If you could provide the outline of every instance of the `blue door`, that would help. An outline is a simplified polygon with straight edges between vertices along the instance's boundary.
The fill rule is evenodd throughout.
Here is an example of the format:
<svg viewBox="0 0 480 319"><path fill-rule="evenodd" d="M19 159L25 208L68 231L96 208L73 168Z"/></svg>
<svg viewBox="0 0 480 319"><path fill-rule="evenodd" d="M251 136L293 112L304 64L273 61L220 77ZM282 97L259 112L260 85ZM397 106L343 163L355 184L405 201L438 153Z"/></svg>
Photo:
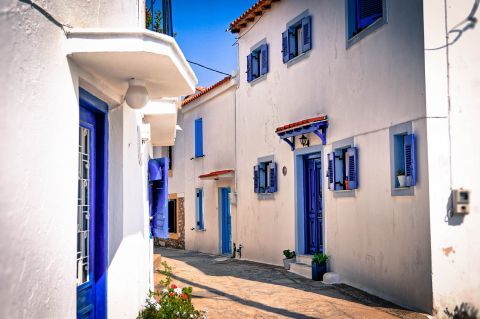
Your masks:
<svg viewBox="0 0 480 319"><path fill-rule="evenodd" d="M305 183L304 187L305 199L305 219L306 223L305 228L305 240L306 254L323 253L323 221L322 198L322 191L321 158L319 153L314 155L309 155L304 158L304 179Z"/></svg>
<svg viewBox="0 0 480 319"><path fill-rule="evenodd" d="M221 235L221 240L222 254L232 254L231 247L231 222L230 203L229 196L230 192L230 188L221 188L219 194L220 192L220 203L222 220L221 227L222 234Z"/></svg>
<svg viewBox="0 0 480 319"><path fill-rule="evenodd" d="M107 195L106 175L107 151L106 144L107 138L106 105L84 90L80 90L80 116L78 154L78 191L77 214L77 246L76 267L77 289L77 319L101 319L106 318L106 255Z"/></svg>

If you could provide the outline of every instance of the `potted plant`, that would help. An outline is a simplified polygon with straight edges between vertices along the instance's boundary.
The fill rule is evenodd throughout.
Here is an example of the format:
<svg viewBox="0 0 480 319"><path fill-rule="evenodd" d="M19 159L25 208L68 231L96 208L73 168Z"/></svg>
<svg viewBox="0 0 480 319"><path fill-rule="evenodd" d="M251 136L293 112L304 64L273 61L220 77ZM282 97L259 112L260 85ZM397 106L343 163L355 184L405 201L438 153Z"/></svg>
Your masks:
<svg viewBox="0 0 480 319"><path fill-rule="evenodd" d="M405 182L405 173L403 169L399 169L397 172L397 177L399 185L399 187L405 187L406 183Z"/></svg>
<svg viewBox="0 0 480 319"><path fill-rule="evenodd" d="M315 253L312 258L312 280L319 281L323 279L323 275L327 272L327 263L329 256L323 253Z"/></svg>
<svg viewBox="0 0 480 319"><path fill-rule="evenodd" d="M290 264L295 262L295 259L296 255L295 251L292 251L288 249L286 250L284 250L283 253L285 257L283 260L284 266L285 269L288 270L290 269Z"/></svg>

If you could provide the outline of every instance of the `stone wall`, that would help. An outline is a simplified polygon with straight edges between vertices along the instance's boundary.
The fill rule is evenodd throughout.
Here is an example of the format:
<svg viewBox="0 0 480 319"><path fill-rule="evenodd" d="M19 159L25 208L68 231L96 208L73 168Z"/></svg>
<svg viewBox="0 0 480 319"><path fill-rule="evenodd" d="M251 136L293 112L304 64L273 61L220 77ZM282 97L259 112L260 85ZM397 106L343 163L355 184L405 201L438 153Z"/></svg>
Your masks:
<svg viewBox="0 0 480 319"><path fill-rule="evenodd" d="M184 197L181 198L177 198L177 233L173 234L170 234L170 238L166 240L159 238L154 238L154 242L155 246L167 247L172 248L185 250L185 216L184 201Z"/></svg>

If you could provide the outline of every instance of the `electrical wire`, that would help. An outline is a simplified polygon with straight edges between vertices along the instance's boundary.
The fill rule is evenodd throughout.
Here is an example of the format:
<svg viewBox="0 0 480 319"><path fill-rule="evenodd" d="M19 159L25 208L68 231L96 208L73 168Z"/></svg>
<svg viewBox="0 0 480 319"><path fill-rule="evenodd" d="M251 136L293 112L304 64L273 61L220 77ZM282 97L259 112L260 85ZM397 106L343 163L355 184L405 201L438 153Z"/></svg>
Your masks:
<svg viewBox="0 0 480 319"><path fill-rule="evenodd" d="M262 14L259 19L253 23L251 27L244 33L241 36L237 37L236 41L232 44L232 46L236 45L240 39L244 36L259 22L263 16ZM229 29L225 30L228 31L228 30Z"/></svg>
<svg viewBox="0 0 480 319"><path fill-rule="evenodd" d="M67 24L64 24L59 21L43 8L41 6L30 0L18 0L18 1L29 5L40 13L55 25L60 28L61 28L64 33L67 34L67 32L66 28L72 28L72 26Z"/></svg>
<svg viewBox="0 0 480 319"><path fill-rule="evenodd" d="M212 68L206 66L199 63L188 60L186 61L190 63L206 69L211 71L215 72L228 76L232 75Z"/></svg>

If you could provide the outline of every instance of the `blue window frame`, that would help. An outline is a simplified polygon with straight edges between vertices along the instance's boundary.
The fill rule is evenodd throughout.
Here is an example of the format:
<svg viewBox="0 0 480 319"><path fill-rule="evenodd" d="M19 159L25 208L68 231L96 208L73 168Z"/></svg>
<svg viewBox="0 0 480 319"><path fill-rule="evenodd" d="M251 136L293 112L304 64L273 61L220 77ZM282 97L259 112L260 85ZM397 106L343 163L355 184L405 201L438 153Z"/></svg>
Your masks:
<svg viewBox="0 0 480 319"><path fill-rule="evenodd" d="M282 33L282 51L283 63L286 63L291 60L303 54L312 49L312 16L303 14L296 18L290 22L287 26L287 30Z"/></svg>
<svg viewBox="0 0 480 319"><path fill-rule="evenodd" d="M258 160L258 164L254 166L254 192L260 194L271 194L277 192L278 189L277 184L277 170L278 172L277 164L274 160L272 155L267 157L261 158Z"/></svg>
<svg viewBox="0 0 480 319"><path fill-rule="evenodd" d="M196 190L196 226L195 226L197 230L205 230L204 224L203 209L203 189L199 188L197 189Z"/></svg>
<svg viewBox="0 0 480 319"><path fill-rule="evenodd" d="M203 122L202 118L199 118L195 120L195 156L196 158L205 156L204 155L203 150Z"/></svg>
<svg viewBox="0 0 480 319"><path fill-rule="evenodd" d="M264 43L260 45L255 47L247 57L247 82L250 82L268 73L269 69L269 47L267 43Z"/></svg>
<svg viewBox="0 0 480 319"><path fill-rule="evenodd" d="M358 148L354 146L353 138L344 140L333 143L332 152L328 154L328 169L327 173L328 181L328 189L335 191L348 191L360 188L359 187L358 168Z"/></svg>
<svg viewBox="0 0 480 319"><path fill-rule="evenodd" d="M347 47L353 44L371 32L377 29L387 21L386 2L388 0L346 0L347 43Z"/></svg>
<svg viewBox="0 0 480 319"><path fill-rule="evenodd" d="M391 175L392 195L399 196L414 195L414 187L417 182L416 146L416 137L412 130L412 123L403 123L390 128L390 141L391 163Z"/></svg>

